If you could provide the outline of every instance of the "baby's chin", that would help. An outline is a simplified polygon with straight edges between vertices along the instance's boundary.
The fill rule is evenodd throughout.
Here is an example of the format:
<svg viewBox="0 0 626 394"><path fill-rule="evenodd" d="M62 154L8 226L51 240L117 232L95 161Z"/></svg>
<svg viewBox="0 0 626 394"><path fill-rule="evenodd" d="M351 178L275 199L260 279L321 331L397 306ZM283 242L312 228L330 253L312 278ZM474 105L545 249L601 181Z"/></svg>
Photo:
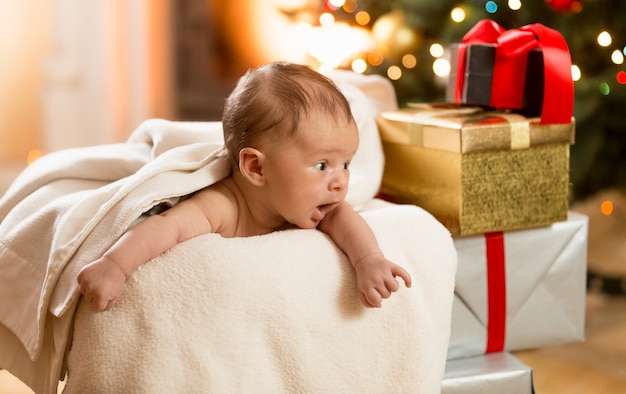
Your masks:
<svg viewBox="0 0 626 394"><path fill-rule="evenodd" d="M321 222L323 218L323 217L319 218L318 220L316 216L313 216L294 225L298 227L298 228L305 229L315 229Z"/></svg>
<svg viewBox="0 0 626 394"><path fill-rule="evenodd" d="M304 229L315 229L320 224L321 220L316 221L312 219L298 226L299 228Z"/></svg>

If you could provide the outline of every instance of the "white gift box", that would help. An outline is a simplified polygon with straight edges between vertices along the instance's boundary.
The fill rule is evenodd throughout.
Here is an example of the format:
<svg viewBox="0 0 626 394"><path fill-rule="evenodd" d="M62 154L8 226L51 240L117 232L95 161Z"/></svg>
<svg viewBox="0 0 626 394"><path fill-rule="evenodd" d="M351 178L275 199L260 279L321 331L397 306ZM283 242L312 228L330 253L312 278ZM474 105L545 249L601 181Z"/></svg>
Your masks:
<svg viewBox="0 0 626 394"><path fill-rule="evenodd" d="M454 242L458 253L458 262L452 318L452 327L448 353L448 360L494 352L519 350L549 346L584 340L588 218L584 215L569 211L567 220L544 227L455 238Z"/></svg>
<svg viewBox="0 0 626 394"><path fill-rule="evenodd" d="M534 393L532 374L532 369L507 352L499 352L480 356L451 360L447 362L441 390L441 394L500 394L504 393L511 394L529 394Z"/></svg>

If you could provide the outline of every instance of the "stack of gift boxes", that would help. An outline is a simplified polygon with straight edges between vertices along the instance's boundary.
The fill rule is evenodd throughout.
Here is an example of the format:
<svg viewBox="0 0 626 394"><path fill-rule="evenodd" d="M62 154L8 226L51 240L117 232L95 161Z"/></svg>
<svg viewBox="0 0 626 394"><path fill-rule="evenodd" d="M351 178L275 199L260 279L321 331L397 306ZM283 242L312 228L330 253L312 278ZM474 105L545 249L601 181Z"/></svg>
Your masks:
<svg viewBox="0 0 626 394"><path fill-rule="evenodd" d="M452 327L443 393L533 393L532 370L511 355L511 351L544 347L583 340L587 244L587 217L568 210L569 146L574 143L573 86L570 57L566 42L558 32L538 24L507 31L491 20L483 20L465 35L463 42L451 47L451 74L444 104L417 104L395 111L381 113L377 119L386 159L381 194L394 202L420 205L436 217L452 232L458 255L458 265L452 319Z"/></svg>

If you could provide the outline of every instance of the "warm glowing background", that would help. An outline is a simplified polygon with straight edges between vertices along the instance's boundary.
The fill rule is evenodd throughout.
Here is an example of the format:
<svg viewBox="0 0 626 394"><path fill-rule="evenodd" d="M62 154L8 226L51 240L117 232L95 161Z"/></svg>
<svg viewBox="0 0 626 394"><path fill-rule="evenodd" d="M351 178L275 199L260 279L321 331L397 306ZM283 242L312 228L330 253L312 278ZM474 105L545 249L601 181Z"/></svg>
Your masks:
<svg viewBox="0 0 626 394"><path fill-rule="evenodd" d="M20 167L44 152L73 147L123 141L142 120L153 117L192 120L218 120L223 100L244 70L272 60L288 60L312 65L318 69L337 68L384 75L392 81L401 101L441 101L443 89L450 71L448 44L456 42L480 19L492 17L508 29L532 22L544 23L561 31L572 48L572 75L576 83L577 142L572 148L572 182L581 197L616 183L626 187L626 146L623 126L626 97L625 40L620 3L598 0L597 4L580 0L438 0L69 0L0 0L0 164L3 168Z"/></svg>

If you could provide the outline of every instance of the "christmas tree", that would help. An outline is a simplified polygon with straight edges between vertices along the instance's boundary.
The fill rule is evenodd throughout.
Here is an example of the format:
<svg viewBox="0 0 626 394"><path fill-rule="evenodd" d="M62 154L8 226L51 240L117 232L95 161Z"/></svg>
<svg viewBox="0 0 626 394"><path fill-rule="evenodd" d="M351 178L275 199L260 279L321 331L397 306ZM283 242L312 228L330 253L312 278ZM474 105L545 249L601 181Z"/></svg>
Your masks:
<svg viewBox="0 0 626 394"><path fill-rule="evenodd" d="M615 187L626 189L626 67L623 63L626 50L626 25L622 20L626 12L626 3L607 0L525 0L492 1L478 0L469 1L447 0L346 0L342 7L331 8L336 18L353 23L359 12L364 11L369 18L359 23L371 30L376 43L376 50L366 56L367 68L365 72L387 75L392 79L401 106L411 102L435 102L444 100L445 81L433 71L433 66L442 48L461 41L465 33L482 19L492 19L507 30L534 23L540 23L560 32L568 43L575 72L575 93L576 143L571 148L571 172L570 176L573 199L582 199L604 188Z"/></svg>

